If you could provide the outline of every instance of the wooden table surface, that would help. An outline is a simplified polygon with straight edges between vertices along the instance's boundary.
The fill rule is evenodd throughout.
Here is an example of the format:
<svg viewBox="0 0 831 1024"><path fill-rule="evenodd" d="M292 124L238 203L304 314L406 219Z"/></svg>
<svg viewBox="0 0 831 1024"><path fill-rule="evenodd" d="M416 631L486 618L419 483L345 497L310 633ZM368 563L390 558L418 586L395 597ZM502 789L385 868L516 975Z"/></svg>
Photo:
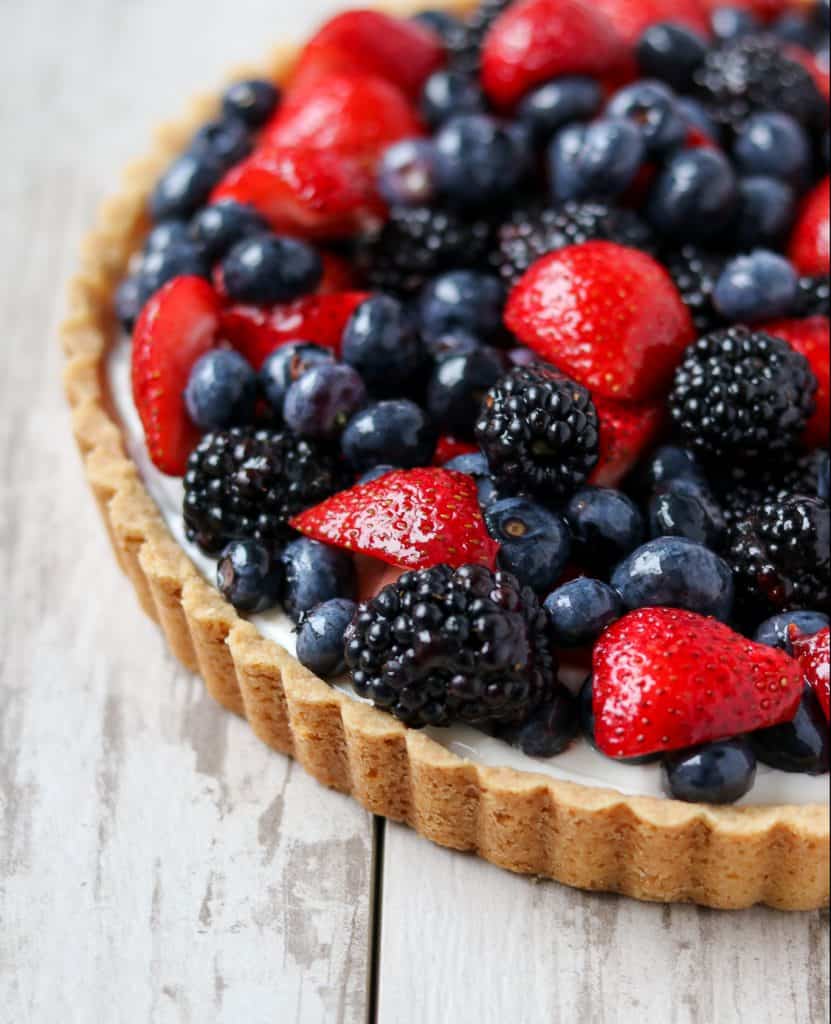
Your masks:
<svg viewBox="0 0 831 1024"><path fill-rule="evenodd" d="M403 827L376 822L356 804L317 785L208 700L200 682L177 667L116 569L79 469L60 392L56 330L79 239L124 161L141 152L155 121L179 109L187 93L215 84L225 66L257 57L280 35L300 35L337 3L308 0L236 0L227 6L182 0L1 0L0 5L3 165L0 217L0 724L0 1020L5 1024L80 1024L330 1022L660 1022L664 1024L820 1024L828 1015L828 914L787 915L761 910L732 915L687 907L646 906L611 896L587 895L509 875L475 859L436 848Z"/></svg>

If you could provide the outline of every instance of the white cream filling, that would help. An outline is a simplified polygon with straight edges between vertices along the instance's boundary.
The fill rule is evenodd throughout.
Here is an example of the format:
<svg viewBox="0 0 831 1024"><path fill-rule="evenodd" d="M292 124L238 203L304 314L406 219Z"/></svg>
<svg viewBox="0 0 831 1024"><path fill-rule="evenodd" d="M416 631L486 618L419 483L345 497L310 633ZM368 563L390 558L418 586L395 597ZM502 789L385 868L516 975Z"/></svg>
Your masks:
<svg viewBox="0 0 831 1024"><path fill-rule="evenodd" d="M659 764L639 766L623 765L604 757L583 740L578 740L560 755L549 759L529 757L506 743L468 727L455 726L451 728L427 730L431 737L462 758L494 767L506 767L545 774L557 779L598 787L610 788L627 795L664 797ZM130 455L138 465L144 481L173 535L208 581L214 585L216 564L186 540L181 512L183 492L182 480L166 477L153 466L145 447L143 430L132 399L129 340L123 339L114 347L109 360L108 373L112 396L126 430ZM829 799L829 777L785 773L760 764L753 789L738 804L794 804L827 803ZM292 621L279 609L249 617L263 636L276 642L293 654L296 648ZM357 700L347 683L337 683L338 688Z"/></svg>

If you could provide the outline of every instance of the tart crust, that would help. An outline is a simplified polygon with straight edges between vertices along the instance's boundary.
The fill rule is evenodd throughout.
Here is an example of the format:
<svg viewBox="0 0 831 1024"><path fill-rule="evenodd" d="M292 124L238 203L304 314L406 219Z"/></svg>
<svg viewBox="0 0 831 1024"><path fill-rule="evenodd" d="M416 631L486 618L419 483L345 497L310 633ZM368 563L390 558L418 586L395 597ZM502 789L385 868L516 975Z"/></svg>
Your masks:
<svg viewBox="0 0 831 1024"><path fill-rule="evenodd" d="M612 891L650 901L688 901L719 908L741 908L760 903L789 911L826 907L829 899L829 807L821 804L729 808L626 795L527 772L489 767L461 759L418 731L329 687L238 615L202 577L173 538L132 461L107 388L106 356L119 331L112 311L114 291L148 226L145 205L154 180L202 121L217 112L216 95L194 98L182 118L159 128L150 155L127 168L120 191L102 206L97 227L83 245L79 271L69 285L69 314L61 330L66 361L64 380L76 440L117 561L132 583L142 608L160 625L174 654L187 668L201 674L212 697L229 710L246 718L257 736L271 748L293 757L322 784L354 796L369 812L407 823L440 845L475 853L513 872L547 877L580 889ZM263 66L236 69L230 80L265 73L279 80L290 70L297 47L278 47ZM444 0L445 9L469 9L470 0ZM411 0L395 6L411 12L417 5Z"/></svg>

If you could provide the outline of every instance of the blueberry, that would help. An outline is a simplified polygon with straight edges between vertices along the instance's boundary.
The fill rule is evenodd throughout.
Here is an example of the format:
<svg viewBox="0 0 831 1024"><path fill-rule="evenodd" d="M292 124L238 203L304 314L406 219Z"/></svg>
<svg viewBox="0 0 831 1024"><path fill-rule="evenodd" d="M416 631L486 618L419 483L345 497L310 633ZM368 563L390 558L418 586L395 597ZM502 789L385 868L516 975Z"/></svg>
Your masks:
<svg viewBox="0 0 831 1024"><path fill-rule="evenodd" d="M738 190L736 176L728 160L720 151L708 147L681 151L670 159L655 181L648 202L648 214L653 227L663 234L684 241L703 241L721 234L735 212L738 200Z"/></svg>
<svg viewBox="0 0 831 1024"><path fill-rule="evenodd" d="M723 511L708 488L697 481L681 478L662 485L650 500L649 509L650 530L652 537L669 536L683 537L714 550L718 550L724 539L726 527Z"/></svg>
<svg viewBox="0 0 831 1024"><path fill-rule="evenodd" d="M516 134L498 120L483 114L469 114L454 117L444 124L435 138L437 176L442 193L454 204L461 207L478 207L500 202L511 195L522 177L528 156L521 148L521 143Z"/></svg>
<svg viewBox="0 0 831 1024"><path fill-rule="evenodd" d="M791 626L795 626L798 634L813 635L829 625L829 616L823 612L808 610L796 610L790 612L780 613L762 622L757 629L753 638L755 642L782 649L792 655L793 649L789 630Z"/></svg>
<svg viewBox="0 0 831 1024"><path fill-rule="evenodd" d="M190 235L212 261L223 258L236 243L252 235L267 232L267 226L258 213L250 206L231 200L223 200L200 210L191 221Z"/></svg>
<svg viewBox="0 0 831 1024"><path fill-rule="evenodd" d="M343 335L342 359L361 374L370 392L383 395L394 394L403 386L410 383L413 375L419 370L424 358L423 344L402 304L389 296L375 296L362 303L349 320Z"/></svg>
<svg viewBox="0 0 831 1024"><path fill-rule="evenodd" d="M349 553L307 538L301 537L289 543L283 552L282 559L285 575L285 591L283 601L286 612L293 621L298 621L303 613L311 610L318 605L337 598L352 600L356 597L356 579L354 563Z"/></svg>
<svg viewBox="0 0 831 1024"><path fill-rule="evenodd" d="M461 438L472 437L474 426L488 391L504 373L504 365L500 353L490 347L479 347L468 353L447 357L437 364L428 386L427 401L428 413L437 427L442 431Z"/></svg>
<svg viewBox="0 0 831 1024"><path fill-rule="evenodd" d="M575 553L584 564L600 568L606 568L617 563L640 544L644 537L644 524L642 515L632 500L620 491L604 488L586 487L575 493L566 506L565 515L570 526L575 543Z"/></svg>
<svg viewBox="0 0 831 1024"><path fill-rule="evenodd" d="M386 464L382 464L372 468L361 475L357 481L357 485L361 485L369 483L381 478L391 472L395 471L398 467Z"/></svg>
<svg viewBox="0 0 831 1024"><path fill-rule="evenodd" d="M574 122L591 120L599 111L603 102L603 95L600 85L593 78L578 76L565 76L547 83L528 94L521 102L518 113L520 120L529 130L534 143L539 146L547 144L560 129Z"/></svg>
<svg viewBox="0 0 831 1024"><path fill-rule="evenodd" d="M502 318L506 296L503 284L497 277L482 273L461 270L448 273L436 278L427 285L422 293L419 304L420 320L424 336L434 339L459 330L490 340L499 336L502 328Z"/></svg>
<svg viewBox="0 0 831 1024"><path fill-rule="evenodd" d="M686 123L688 129L696 129L715 143L720 142L722 134L721 128L715 122L706 108L696 100L685 96L677 97L677 104L679 112Z"/></svg>
<svg viewBox="0 0 831 1024"><path fill-rule="evenodd" d="M582 733L588 742L597 749L595 737L595 720L593 704L593 677L589 676L581 688L577 698L578 708L578 717ZM634 766L650 764L660 760L661 754L650 754L631 758L616 758L615 762Z"/></svg>
<svg viewBox="0 0 831 1024"><path fill-rule="evenodd" d="M641 74L645 77L657 79L680 91L689 91L692 84L693 74L703 61L708 49L706 40L685 26L671 21L650 25L637 42L636 55Z"/></svg>
<svg viewBox="0 0 831 1024"><path fill-rule="evenodd" d="M163 251L172 247L183 246L192 246L193 242L186 222L179 220L166 220L154 226L145 240L143 251L146 254Z"/></svg>
<svg viewBox="0 0 831 1024"><path fill-rule="evenodd" d="M345 429L341 441L343 454L357 472L362 472L380 464L396 464L403 468L412 468L429 464L435 448L436 436L424 411L410 400L401 399L379 402L369 406L354 416Z"/></svg>
<svg viewBox="0 0 831 1024"><path fill-rule="evenodd" d="M815 26L806 18L795 12L784 12L770 25L770 31L779 38L789 43L797 44L809 50L813 49L817 42L817 34Z"/></svg>
<svg viewBox="0 0 831 1024"><path fill-rule="evenodd" d="M561 576L570 555L571 541L567 525L561 517L525 498L507 498L496 502L484 511L489 534L502 545L498 557L501 568L515 575L523 585L530 587L540 594L549 593Z"/></svg>
<svg viewBox="0 0 831 1024"><path fill-rule="evenodd" d="M115 295L115 312L121 326L126 332L131 333L147 299L146 293L138 275L133 275L120 282Z"/></svg>
<svg viewBox="0 0 831 1024"><path fill-rule="evenodd" d="M207 123L198 130L191 143L189 151L197 156L214 156L226 171L247 157L253 148L246 124L235 117L227 117Z"/></svg>
<svg viewBox="0 0 831 1024"><path fill-rule="evenodd" d="M320 257L314 248L299 240L263 234L244 239L232 247L222 263L225 290L233 300L265 305L289 301L314 291L322 279L323 269Z"/></svg>
<svg viewBox="0 0 831 1024"><path fill-rule="evenodd" d="M293 383L300 379L311 367L334 364L335 357L332 351L312 343L298 340L280 348L267 357L259 373L260 387L267 401L274 412L281 413L288 392Z"/></svg>
<svg viewBox="0 0 831 1024"><path fill-rule="evenodd" d="M302 665L321 678L332 678L346 671L344 633L357 612L357 606L354 602L343 599L333 599L317 606L302 616L297 634L296 649L297 658Z"/></svg>
<svg viewBox="0 0 831 1024"><path fill-rule="evenodd" d="M500 500L500 496L490 472L490 468L486 458L481 452L458 456L446 463L444 468L471 476L476 480L479 503L484 511Z"/></svg>
<svg viewBox="0 0 831 1024"><path fill-rule="evenodd" d="M437 362L455 356L467 355L481 347L481 340L463 329L450 332L425 339L425 346L429 355Z"/></svg>
<svg viewBox="0 0 831 1024"><path fill-rule="evenodd" d="M793 117L781 112L763 112L752 115L744 121L738 130L733 149L734 160L741 174L758 175L780 179L796 187L804 187L810 172L812 157L810 140L802 127Z"/></svg>
<svg viewBox="0 0 831 1024"><path fill-rule="evenodd" d="M187 219L204 204L224 173L225 168L221 160L211 152L198 153L188 152L176 159L167 169L157 183L150 196L149 205L150 215L155 223L172 219Z"/></svg>
<svg viewBox="0 0 831 1024"><path fill-rule="evenodd" d="M511 366L515 366L528 367L540 361L538 355L529 348L522 347L518 347L509 350L506 354L506 358Z"/></svg>
<svg viewBox="0 0 831 1024"><path fill-rule="evenodd" d="M658 448L647 464L643 475L644 489L650 493L662 485L678 479L685 479L695 481L704 484L705 480L704 475L697 463L694 454L687 449L676 445L665 445Z"/></svg>
<svg viewBox="0 0 831 1024"><path fill-rule="evenodd" d="M424 86L420 105L422 117L434 130L454 116L483 113L486 108L486 102L483 92L475 78L455 70L442 70L434 73L427 80Z"/></svg>
<svg viewBox="0 0 831 1024"><path fill-rule="evenodd" d="M185 394L185 398L188 415L195 425L206 431L248 424L253 421L257 394L257 375L246 360L239 353L221 349L206 353L196 363L191 371Z"/></svg>
<svg viewBox="0 0 831 1024"><path fill-rule="evenodd" d="M351 367L341 364L325 364L311 368L290 386L283 408L283 417L287 426L299 436L316 439L331 440L338 436L355 413L365 404L367 397L366 388L360 375Z"/></svg>
<svg viewBox="0 0 831 1024"><path fill-rule="evenodd" d="M634 123L641 130L648 154L658 156L681 145L687 136L686 122L678 109L675 95L666 85L658 81L642 80L622 89L612 97L606 113L613 118L624 118Z"/></svg>
<svg viewBox="0 0 831 1024"><path fill-rule="evenodd" d="M545 601L545 607L551 624L555 645L568 648L577 647L593 644L607 626L623 616L624 610L620 596L612 587L598 580L585 577L580 577L564 584L552 592Z"/></svg>
<svg viewBox="0 0 831 1024"><path fill-rule="evenodd" d="M165 249L152 251L142 256L137 274L146 301L168 282L179 276L190 276L207 277L208 267L202 252L194 243L178 243Z"/></svg>
<svg viewBox="0 0 831 1024"><path fill-rule="evenodd" d="M276 605L280 599L283 583L283 570L281 562L265 545L253 540L235 540L225 548L217 565L217 586L221 594L238 610L250 613L262 612Z"/></svg>
<svg viewBox="0 0 831 1024"><path fill-rule="evenodd" d="M577 734L579 727L576 700L565 687L559 686L550 700L536 709L527 720L507 737L528 757L548 758L558 755L569 746Z"/></svg>
<svg viewBox="0 0 831 1024"><path fill-rule="evenodd" d="M727 264L717 282L713 292L713 302L716 309L725 319L735 322L751 323L786 315L797 297L798 275L789 261L779 254L765 250L756 250L748 255L736 257Z"/></svg>
<svg viewBox="0 0 831 1024"><path fill-rule="evenodd" d="M758 247L777 247L787 235L794 219L796 204L793 189L786 183L770 177L753 176L741 179L739 183L739 204L737 218L732 230L734 247L739 251L748 251Z"/></svg>
<svg viewBox="0 0 831 1024"><path fill-rule="evenodd" d="M781 771L819 775L829 771L829 754L831 747L827 720L814 690L806 684L801 702L793 720L751 734L750 741L757 757L762 762Z"/></svg>
<svg viewBox="0 0 831 1024"><path fill-rule="evenodd" d="M386 150L381 160L378 173L378 187L382 196L390 206L423 206L431 204L435 197L436 187L434 152L431 142L419 139L400 141Z"/></svg>
<svg viewBox="0 0 831 1024"><path fill-rule="evenodd" d="M237 119L252 129L259 128L267 122L275 111L280 101L281 95L277 86L269 80L253 79L233 83L224 93L222 102L223 112L227 117Z"/></svg>
<svg viewBox="0 0 831 1024"><path fill-rule="evenodd" d="M757 760L750 745L744 737L712 743L692 749L674 752L664 757L663 766L664 785L668 795L675 799L694 803L727 804L736 802L751 789L755 780Z"/></svg>
<svg viewBox="0 0 831 1024"><path fill-rule="evenodd" d="M611 581L612 585L621 595L627 609L658 606L682 608L725 621L729 619L734 602L734 588L732 574L728 565L717 555L701 545L680 537L662 537L648 542L636 550L615 569Z"/></svg>
<svg viewBox="0 0 831 1024"><path fill-rule="evenodd" d="M742 36L758 32L761 27L759 22L752 13L742 8L724 6L716 9L710 14L711 28L716 40L721 43L730 42Z"/></svg>
<svg viewBox="0 0 831 1024"><path fill-rule="evenodd" d="M644 160L646 151L643 133L630 120L602 118L588 125L575 124L566 127L555 136L549 148L550 186L554 199L560 202L567 200L618 196L631 185Z"/></svg>
<svg viewBox="0 0 831 1024"><path fill-rule="evenodd" d="M429 9L414 15L412 20L422 25L438 35L444 41L454 37L457 33L465 31L465 26L458 18L440 9Z"/></svg>

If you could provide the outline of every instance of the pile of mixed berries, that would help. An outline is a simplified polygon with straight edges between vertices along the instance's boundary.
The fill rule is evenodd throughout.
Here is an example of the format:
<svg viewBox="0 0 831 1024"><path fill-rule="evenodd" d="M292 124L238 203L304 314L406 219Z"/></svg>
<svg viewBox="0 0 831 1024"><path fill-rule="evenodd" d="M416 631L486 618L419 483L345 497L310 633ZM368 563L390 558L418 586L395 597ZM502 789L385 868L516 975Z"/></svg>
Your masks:
<svg viewBox="0 0 831 1024"><path fill-rule="evenodd" d="M752 787L757 761L791 772L822 773L829 767L829 182L828 53L829 5L757 0L714 10L706 0L485 0L467 21L434 10L406 20L363 10L336 16L308 43L283 90L266 81L240 82L226 91L220 113L161 177L150 199L153 228L117 296L117 316L133 337L133 389L152 461L163 473L184 478L184 518L189 539L218 561L217 586L240 611L254 613L279 605L296 623L299 661L327 679L349 672L355 692L413 727L466 723L505 738L533 756L553 756L582 732L602 753L626 761L662 760L669 793L686 800L733 802ZM560 666L582 666L587 679L577 696L559 681Z"/></svg>

